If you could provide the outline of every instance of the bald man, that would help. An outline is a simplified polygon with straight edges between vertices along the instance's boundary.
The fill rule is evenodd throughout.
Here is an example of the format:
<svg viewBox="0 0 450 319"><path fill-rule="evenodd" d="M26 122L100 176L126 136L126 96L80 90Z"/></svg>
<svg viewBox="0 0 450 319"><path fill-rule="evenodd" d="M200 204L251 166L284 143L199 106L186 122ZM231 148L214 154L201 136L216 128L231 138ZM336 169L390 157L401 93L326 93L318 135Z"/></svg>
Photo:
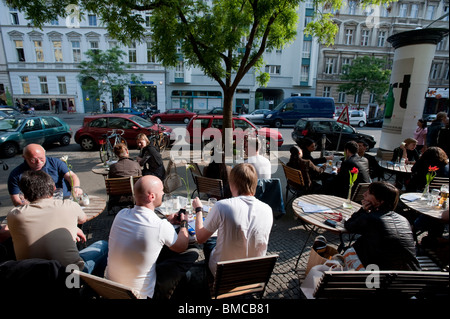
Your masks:
<svg viewBox="0 0 450 319"><path fill-rule="evenodd" d="M155 213L155 208L160 206L164 195L162 182L157 176L147 175L140 178L135 185L135 207L122 209L115 218L109 236L109 253L106 274L106 278L133 288L138 291L142 298L166 297L168 291L172 291L198 257L198 252L190 251L183 254L179 254L187 249L189 241L186 216L181 213L179 221L175 214L169 216L168 220L159 218ZM180 229L177 235L172 223L180 223ZM162 248L168 246L168 251ZM153 295L157 292L157 297Z"/></svg>
<svg viewBox="0 0 450 319"><path fill-rule="evenodd" d="M29 144L24 148L23 153L24 162L14 169L11 172L8 179L8 189L13 205L16 206L23 205L27 203L24 199L20 198L19 180L24 172L29 170L36 171L42 170L51 176L55 183L55 187L63 189L64 197L68 197L71 195L70 186L73 180L74 195L78 197L82 195L83 191L80 186L80 181L77 175L72 171L69 172L67 165L62 160L46 156L46 151L40 144Z"/></svg>

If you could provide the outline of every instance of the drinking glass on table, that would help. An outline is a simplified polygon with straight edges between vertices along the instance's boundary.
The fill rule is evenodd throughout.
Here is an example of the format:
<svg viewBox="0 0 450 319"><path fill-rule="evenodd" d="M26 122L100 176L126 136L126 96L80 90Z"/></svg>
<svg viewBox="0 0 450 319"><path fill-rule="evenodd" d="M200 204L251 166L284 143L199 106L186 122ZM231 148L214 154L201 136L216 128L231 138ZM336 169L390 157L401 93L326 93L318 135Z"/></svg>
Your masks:
<svg viewBox="0 0 450 319"><path fill-rule="evenodd" d="M172 196L167 194L164 194L164 208L163 213L164 215L168 215L172 214L173 210L173 201L174 201Z"/></svg>
<svg viewBox="0 0 450 319"><path fill-rule="evenodd" d="M61 188L56 188L54 191L53 197L55 198L53 199L58 199L62 200L63 198L63 189Z"/></svg>
<svg viewBox="0 0 450 319"><path fill-rule="evenodd" d="M443 184L440 189L440 194L441 198L439 204L442 205L443 205L445 201L449 198L449 185L445 184Z"/></svg>
<svg viewBox="0 0 450 319"><path fill-rule="evenodd" d="M440 191L437 189L432 189L431 194L431 195L428 202L428 206L437 206L439 201L439 197Z"/></svg>
<svg viewBox="0 0 450 319"><path fill-rule="evenodd" d="M209 211L211 210L213 206L217 203L217 199L215 198L209 198L208 201Z"/></svg>

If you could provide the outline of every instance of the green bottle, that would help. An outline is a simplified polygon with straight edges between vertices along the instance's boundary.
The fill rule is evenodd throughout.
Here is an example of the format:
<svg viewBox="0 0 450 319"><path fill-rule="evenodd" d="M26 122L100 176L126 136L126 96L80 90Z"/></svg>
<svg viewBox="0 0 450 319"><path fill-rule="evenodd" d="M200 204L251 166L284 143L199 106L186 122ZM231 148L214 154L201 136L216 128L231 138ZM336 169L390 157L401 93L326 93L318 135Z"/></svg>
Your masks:
<svg viewBox="0 0 450 319"><path fill-rule="evenodd" d="M384 118L386 118L388 119L392 117L395 101L394 95L393 92L393 86L391 85L390 84L388 94L386 99L385 106Z"/></svg>

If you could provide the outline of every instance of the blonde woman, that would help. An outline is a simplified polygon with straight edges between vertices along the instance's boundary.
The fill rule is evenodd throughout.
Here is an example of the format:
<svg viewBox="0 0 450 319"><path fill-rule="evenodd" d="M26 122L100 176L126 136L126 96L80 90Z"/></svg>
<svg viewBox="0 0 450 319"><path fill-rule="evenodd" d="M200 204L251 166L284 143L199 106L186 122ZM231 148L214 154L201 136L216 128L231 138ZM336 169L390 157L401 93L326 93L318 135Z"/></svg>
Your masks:
<svg viewBox="0 0 450 319"><path fill-rule="evenodd" d="M163 181L165 177L165 170L162 159L161 155L151 143L148 138L145 134L141 133L136 138L138 149L140 149L140 154L136 159L143 168L142 171L142 175L153 175L159 177Z"/></svg>

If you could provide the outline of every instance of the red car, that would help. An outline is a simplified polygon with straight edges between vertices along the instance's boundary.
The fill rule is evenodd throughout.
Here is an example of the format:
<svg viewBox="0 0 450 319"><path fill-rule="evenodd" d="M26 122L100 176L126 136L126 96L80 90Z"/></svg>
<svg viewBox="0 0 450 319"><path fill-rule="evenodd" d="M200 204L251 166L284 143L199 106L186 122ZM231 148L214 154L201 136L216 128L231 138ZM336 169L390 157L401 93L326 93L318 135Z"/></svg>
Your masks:
<svg viewBox="0 0 450 319"><path fill-rule="evenodd" d="M159 124L163 122L182 122L186 124L189 123L190 119L197 114L181 108L175 108L173 109L168 109L166 112L160 113L155 114L151 116L151 120Z"/></svg>
<svg viewBox="0 0 450 319"><path fill-rule="evenodd" d="M129 149L137 148L136 138L139 133L144 133L148 136L158 132L164 131L169 133L173 132L171 128L155 124L138 116L129 114L101 114L103 115L85 116L83 122L83 126L79 129L77 131L74 138L76 143L80 144L83 150L90 151L98 148L100 144L100 140L103 140L106 134L113 129L120 129L124 131L122 137L126 140Z"/></svg>
<svg viewBox="0 0 450 319"><path fill-rule="evenodd" d="M233 129L241 128L244 131L248 129L257 131L258 135L266 136L266 139L269 143L269 139L275 141L278 147L281 147L284 141L281 133L277 130L265 127L258 127L256 126L246 118L238 116L233 116ZM189 134L190 138L189 143L200 143L200 142L193 138L193 125L194 121L198 121L201 127L202 137L205 129L211 128L215 128L222 129L223 115L200 115L193 117L187 126L187 130Z"/></svg>

